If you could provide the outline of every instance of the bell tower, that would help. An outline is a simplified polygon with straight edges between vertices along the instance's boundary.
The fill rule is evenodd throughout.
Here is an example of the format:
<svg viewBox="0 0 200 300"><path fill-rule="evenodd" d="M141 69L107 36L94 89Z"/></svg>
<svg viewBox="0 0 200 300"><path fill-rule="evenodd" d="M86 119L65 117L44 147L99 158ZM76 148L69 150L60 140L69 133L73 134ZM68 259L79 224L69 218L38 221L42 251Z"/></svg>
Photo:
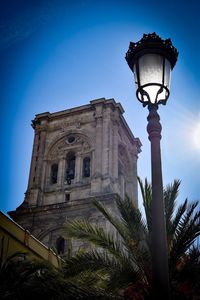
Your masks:
<svg viewBox="0 0 200 300"><path fill-rule="evenodd" d="M60 247L65 253L69 246L64 245L62 237L63 225L67 219L83 217L100 224L106 226L105 222L92 205L94 198L105 203L111 209L115 212L114 201L116 194L123 198L127 195L132 199L137 207L137 160L141 145L140 140L132 134L123 116L123 109L120 103L116 103L114 99L102 98L90 101L90 104L54 113L45 112L37 115L32 122L34 133L34 140L28 185L24 201L16 210L8 213L12 218L48 246ZM74 242L73 248L79 247L78 242Z"/></svg>

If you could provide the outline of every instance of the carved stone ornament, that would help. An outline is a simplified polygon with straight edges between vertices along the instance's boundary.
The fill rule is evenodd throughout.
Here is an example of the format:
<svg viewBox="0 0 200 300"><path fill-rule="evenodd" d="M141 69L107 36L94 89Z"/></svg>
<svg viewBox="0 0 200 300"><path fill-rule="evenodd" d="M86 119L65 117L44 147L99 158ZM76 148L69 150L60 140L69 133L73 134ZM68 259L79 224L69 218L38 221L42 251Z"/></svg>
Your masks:
<svg viewBox="0 0 200 300"><path fill-rule="evenodd" d="M70 127L74 128L72 127L80 128L81 126L81 122L74 121L68 122L70 121L62 121L60 124L60 128L62 132L66 132Z"/></svg>
<svg viewBox="0 0 200 300"><path fill-rule="evenodd" d="M76 150L78 150L82 152L86 152L90 150L91 149L90 145L83 136L76 134L69 134L69 135L63 138L54 145L50 151L49 156L50 159L54 159L59 157L62 156L71 149Z"/></svg>

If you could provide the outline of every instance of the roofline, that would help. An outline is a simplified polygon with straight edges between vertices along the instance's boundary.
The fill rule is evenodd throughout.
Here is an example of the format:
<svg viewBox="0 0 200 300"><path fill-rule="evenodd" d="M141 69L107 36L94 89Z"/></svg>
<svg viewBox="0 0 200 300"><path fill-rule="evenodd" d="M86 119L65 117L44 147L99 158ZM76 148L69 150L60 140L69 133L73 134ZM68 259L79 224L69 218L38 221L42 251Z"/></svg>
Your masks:
<svg viewBox="0 0 200 300"><path fill-rule="evenodd" d="M73 113L77 113L83 110L89 110L95 106L99 104L107 105L110 104L119 109L122 114L124 113L124 110L121 104L116 102L113 98L109 99L103 98L98 98L100 99L95 99L90 101L90 104L88 104L60 111L52 113L48 112L46 112L40 113L35 115L35 119L48 119L61 116L64 115Z"/></svg>

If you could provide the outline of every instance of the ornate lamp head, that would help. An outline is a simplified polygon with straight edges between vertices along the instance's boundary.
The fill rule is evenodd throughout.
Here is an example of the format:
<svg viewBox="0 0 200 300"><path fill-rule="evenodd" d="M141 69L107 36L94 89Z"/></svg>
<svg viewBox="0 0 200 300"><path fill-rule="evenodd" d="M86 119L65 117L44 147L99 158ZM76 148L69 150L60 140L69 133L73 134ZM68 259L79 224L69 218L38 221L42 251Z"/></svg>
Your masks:
<svg viewBox="0 0 200 300"><path fill-rule="evenodd" d="M172 44L170 39L163 40L155 33L150 34L144 34L141 40L135 43L131 42L125 58L130 68L134 74L137 91L136 92L137 97L139 101L143 103L143 106L150 105L165 104L169 96L170 78L171 71L175 65L177 60L178 55L178 51Z"/></svg>

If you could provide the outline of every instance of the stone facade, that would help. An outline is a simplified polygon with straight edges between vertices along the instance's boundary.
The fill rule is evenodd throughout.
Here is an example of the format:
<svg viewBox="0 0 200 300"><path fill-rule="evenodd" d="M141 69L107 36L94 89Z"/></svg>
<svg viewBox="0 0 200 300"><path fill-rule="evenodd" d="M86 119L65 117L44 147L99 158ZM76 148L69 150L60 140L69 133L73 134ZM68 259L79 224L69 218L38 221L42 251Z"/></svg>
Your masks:
<svg viewBox="0 0 200 300"><path fill-rule="evenodd" d="M36 115L32 123L35 132L29 180L24 202L14 211L9 213L13 219L27 229L40 240L48 246L56 245L58 238L62 235L63 225L67 219L84 217L103 226L108 226L92 205L93 198L103 202L115 212L114 201L117 194L123 199L126 193L137 205L137 159L141 144L139 139L134 137L123 116L123 109L120 103L116 103L114 99L102 98L90 101L90 104L54 113L48 112ZM71 248L70 241L65 241L65 252ZM80 247L77 240L72 248Z"/></svg>

